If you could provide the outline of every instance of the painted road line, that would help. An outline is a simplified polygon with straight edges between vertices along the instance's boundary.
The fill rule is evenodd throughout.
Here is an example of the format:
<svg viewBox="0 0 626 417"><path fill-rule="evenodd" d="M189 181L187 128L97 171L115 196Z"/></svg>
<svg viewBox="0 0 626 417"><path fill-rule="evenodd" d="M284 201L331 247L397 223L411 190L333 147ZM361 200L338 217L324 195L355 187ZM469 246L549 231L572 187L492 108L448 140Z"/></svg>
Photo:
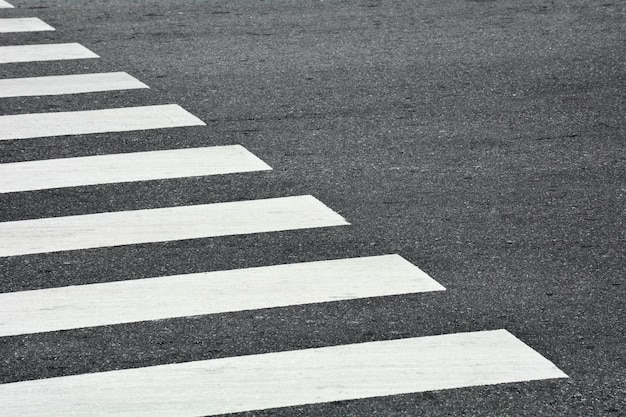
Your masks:
<svg viewBox="0 0 626 417"><path fill-rule="evenodd" d="M425 273L398 255L380 256L282 265L105 283L0 294L0 337L5 336L162 319L296 305L446 290Z"/></svg>
<svg viewBox="0 0 626 417"><path fill-rule="evenodd" d="M312 196L296 196L279 198L140 210L103 213L63 217L16 221L0 223L0 257L124 245L267 232L344 225L350 224L344 219Z"/></svg>
<svg viewBox="0 0 626 417"><path fill-rule="evenodd" d="M55 95L97 92L119 90L150 88L125 72L113 72L111 73L80 74L74 75L48 76L27 78L0 79L0 98L11 97Z"/></svg>
<svg viewBox="0 0 626 417"><path fill-rule="evenodd" d="M13 6L7 2L3 0L0 0L0 8L14 8L14 6Z"/></svg>
<svg viewBox="0 0 626 417"><path fill-rule="evenodd" d="M205 125L202 121L174 103L169 105L160 105L68 112L38 113L0 116L0 140L6 140L53 136L87 134L93 133L116 132L189 126Z"/></svg>
<svg viewBox="0 0 626 417"><path fill-rule="evenodd" d="M70 376L0 385L0 398L6 415L48 416L183 416L212 415L318 403L476 386L568 377L552 363L505 330L454 334L281 352Z"/></svg>
<svg viewBox="0 0 626 417"><path fill-rule="evenodd" d="M105 155L0 164L0 193L37 190L55 188L175 178L226 174L267 170L272 168L240 145L225 146Z"/></svg>
<svg viewBox="0 0 626 417"><path fill-rule="evenodd" d="M54 31L55 29L41 20L37 18L0 18L0 33L26 32L45 31Z"/></svg>
<svg viewBox="0 0 626 417"><path fill-rule="evenodd" d="M83 46L77 43L64 43L62 44L21 45L11 46L4 46L0 47L0 63L13 63L58 60L63 60L97 58L100 57Z"/></svg>

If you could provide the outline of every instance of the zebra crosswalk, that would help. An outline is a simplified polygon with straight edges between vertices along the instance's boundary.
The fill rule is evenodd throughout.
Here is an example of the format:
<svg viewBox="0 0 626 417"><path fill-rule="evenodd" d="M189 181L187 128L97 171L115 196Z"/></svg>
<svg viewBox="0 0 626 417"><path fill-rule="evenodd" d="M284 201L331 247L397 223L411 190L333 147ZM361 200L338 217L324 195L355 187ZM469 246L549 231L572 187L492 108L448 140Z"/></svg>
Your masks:
<svg viewBox="0 0 626 417"><path fill-rule="evenodd" d="M505 329L395 339L166 364L0 384L0 401L4 414L19 416L109 415L113 416L208 415L477 386L568 377L556 366ZM398 254L384 254L125 280L70 286L58 282L50 288L0 293L0 338L142 322L310 304L338 303L365 298L395 296L446 291L442 285ZM95 213L0 222L0 258L120 246L211 238L214 245L227 236L320 228L349 227L349 209L346 217L309 194L249 200ZM69 193L77 192L75 187L273 170L269 165L239 144L0 163L0 194L63 188ZM42 142L53 143L57 136L205 126L202 120L176 104L0 115L0 142L40 137ZM103 91L148 88L144 83L123 72L55 75L0 80L0 98L52 95L93 94ZM0 46L0 64L100 57L78 43ZM39 19L1 18L0 32L54 30ZM0 9L13 7L0 0Z"/></svg>
<svg viewBox="0 0 626 417"><path fill-rule="evenodd" d="M64 43L60 44L48 44L26 45L0 46L0 64L7 63L18 63L44 61L65 60L99 58L99 56L83 46L77 43Z"/></svg>
<svg viewBox="0 0 626 417"><path fill-rule="evenodd" d="M324 302L444 290L444 288L422 271L397 254L370 257L321 261L162 277L0 294L0 336L4 336L153 320Z"/></svg>
<svg viewBox="0 0 626 417"><path fill-rule="evenodd" d="M0 80L0 97L19 97L52 95L73 94L106 91L138 89L148 88L148 86L126 73L122 72L113 72L109 73L81 74L7 79Z"/></svg>
<svg viewBox="0 0 626 417"><path fill-rule="evenodd" d="M0 140L8 140L43 137L97 133L115 132L204 125L202 121L176 104L159 105L67 112L59 112L11 115L0 116Z"/></svg>
<svg viewBox="0 0 626 417"><path fill-rule="evenodd" d="M90 185L200 176L218 175L256 171L272 170L271 167L240 145L223 146L103 155L10 163L0 164L0 193L14 192Z"/></svg>
<svg viewBox="0 0 626 417"><path fill-rule="evenodd" d="M39 31L52 31L55 29L41 20L37 18L10 18L8 19L0 18L0 33L28 32Z"/></svg>
<svg viewBox="0 0 626 417"><path fill-rule="evenodd" d="M147 243L289 230L347 225L347 221L311 195L242 201L153 209L111 212L51 218L24 220L0 223L0 234L3 238L0 248L0 257Z"/></svg>
<svg viewBox="0 0 626 417"><path fill-rule="evenodd" d="M11 415L46 416L92 416L96 415L129 416L211 415L298 405L482 385L566 377L554 365L505 330L497 330L375 342L218 359L22 382L0 385L0 398L5 399L3 409Z"/></svg>

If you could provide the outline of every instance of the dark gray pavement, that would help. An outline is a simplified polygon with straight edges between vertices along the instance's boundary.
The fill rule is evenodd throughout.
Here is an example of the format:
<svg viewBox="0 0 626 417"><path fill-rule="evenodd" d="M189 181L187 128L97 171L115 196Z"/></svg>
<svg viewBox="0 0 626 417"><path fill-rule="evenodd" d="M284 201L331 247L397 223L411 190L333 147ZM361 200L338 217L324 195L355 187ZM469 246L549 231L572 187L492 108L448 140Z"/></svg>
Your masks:
<svg viewBox="0 0 626 417"><path fill-rule="evenodd" d="M270 410L242 415L271 416L626 416L625 236L626 154L626 3L618 1L549 0L439 1L140 1L12 0L17 9L0 11L3 17L39 17L58 31L0 35L0 45L78 42L100 55L101 59L0 65L0 78L125 70L152 89L51 97L0 99L0 113L7 114L177 103L207 123L204 127L8 141L0 142L0 162L240 143L275 169L270 172L87 187L0 195L0 221L306 194L312 194L350 221L353 226L0 258L1 292L283 263L396 253L405 257L447 288L445 292L339 302L0 338L0 383L108 370L369 341L504 328L555 363L570 379L499 385Z"/></svg>

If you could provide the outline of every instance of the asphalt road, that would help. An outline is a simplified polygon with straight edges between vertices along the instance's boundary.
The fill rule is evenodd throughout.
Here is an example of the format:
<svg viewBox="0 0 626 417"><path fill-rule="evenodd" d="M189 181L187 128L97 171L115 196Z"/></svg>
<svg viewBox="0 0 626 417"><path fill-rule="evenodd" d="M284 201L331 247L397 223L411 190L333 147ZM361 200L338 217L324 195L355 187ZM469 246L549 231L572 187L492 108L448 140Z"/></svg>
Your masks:
<svg viewBox="0 0 626 417"><path fill-rule="evenodd" d="M5 292L276 264L398 253L445 286L447 291L211 315L0 338L1 383L111 370L353 343L504 328L557 365L570 378L468 388L242 413L260 416L626 416L625 236L626 144L626 4L618 1L549 0L305 1L144 1L12 0L15 9L0 10L1 17L40 17L57 31L0 35L0 45L79 42L99 55L100 59L0 65L0 78L125 70L151 89L60 96L0 99L1 115L177 103L208 124L185 128L0 141L0 162L206 146L241 144L274 168L265 172L0 194L0 221L311 194L347 219L352 226L213 238L0 258L0 292Z"/></svg>

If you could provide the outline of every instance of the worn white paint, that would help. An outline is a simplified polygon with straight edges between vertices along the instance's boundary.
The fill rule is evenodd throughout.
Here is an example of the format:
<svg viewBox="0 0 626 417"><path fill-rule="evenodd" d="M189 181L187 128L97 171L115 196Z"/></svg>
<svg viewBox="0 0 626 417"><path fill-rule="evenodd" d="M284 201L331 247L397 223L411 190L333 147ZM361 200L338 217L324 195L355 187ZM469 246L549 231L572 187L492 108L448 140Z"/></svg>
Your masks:
<svg viewBox="0 0 626 417"><path fill-rule="evenodd" d="M441 291L445 289L425 273L398 255L381 256L281 265L114 282L0 294L0 336L5 336L152 320L305 304L433 291Z"/></svg>
<svg viewBox="0 0 626 417"><path fill-rule="evenodd" d="M68 75L5 79L0 80L0 97L13 97L53 95L72 94L107 91L119 90L148 88L148 86L128 74L124 72L113 72L111 73L101 73Z"/></svg>
<svg viewBox="0 0 626 417"><path fill-rule="evenodd" d="M103 213L7 222L0 223L0 257L113 246L211 237L321 227L347 225L346 220L310 195L279 198L140 210Z"/></svg>
<svg viewBox="0 0 626 417"><path fill-rule="evenodd" d="M14 8L14 6L13 6L4 0L0 0L0 8Z"/></svg>
<svg viewBox="0 0 626 417"><path fill-rule="evenodd" d="M21 382L0 385L0 399L4 414L53 417L60 416L187 416L212 415L317 403L494 384L568 377L562 371L525 344L505 330L497 330L374 342L210 360Z"/></svg>
<svg viewBox="0 0 626 417"><path fill-rule="evenodd" d="M45 31L54 31L55 29L38 18L0 18L0 33L28 32Z"/></svg>
<svg viewBox="0 0 626 417"><path fill-rule="evenodd" d="M48 44L28 45L0 46L0 64L5 63L13 63L58 60L84 59L91 58L99 58L99 56L78 43L65 43L61 44Z"/></svg>
<svg viewBox="0 0 626 417"><path fill-rule="evenodd" d="M127 131L204 125L202 121L174 103L169 105L160 105L68 112L40 113L0 116L0 140L6 140L53 136Z"/></svg>
<svg viewBox="0 0 626 417"><path fill-rule="evenodd" d="M115 154L0 164L0 193L36 190L65 187L187 177L267 170L272 168L240 145L226 146L170 150L121 154Z"/></svg>

